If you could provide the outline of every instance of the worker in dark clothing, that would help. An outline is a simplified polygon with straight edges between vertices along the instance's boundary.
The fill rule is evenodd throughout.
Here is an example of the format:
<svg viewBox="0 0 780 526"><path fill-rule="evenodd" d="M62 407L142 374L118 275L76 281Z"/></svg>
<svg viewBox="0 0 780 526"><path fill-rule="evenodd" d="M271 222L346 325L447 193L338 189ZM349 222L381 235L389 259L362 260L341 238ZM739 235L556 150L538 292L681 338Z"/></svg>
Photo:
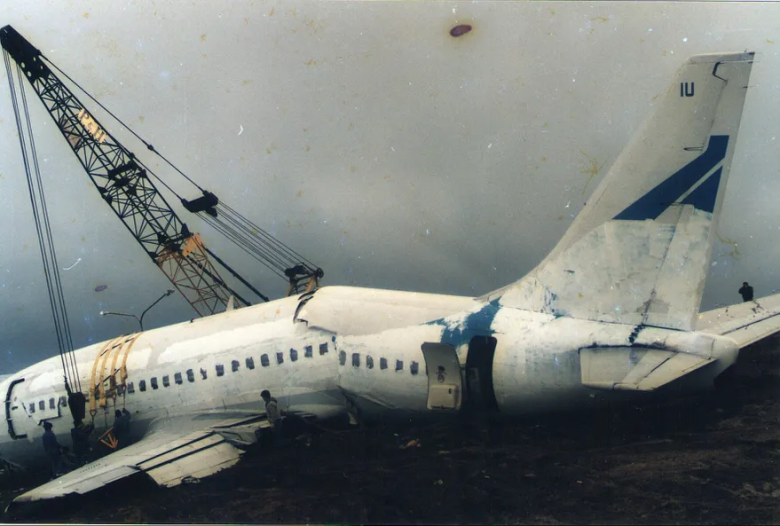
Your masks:
<svg viewBox="0 0 780 526"><path fill-rule="evenodd" d="M89 461L89 454L90 450L89 437L94 429L94 424L84 424L83 422L79 422L75 427L71 429L71 435L73 447L73 451L77 465L81 466Z"/></svg>
<svg viewBox="0 0 780 526"><path fill-rule="evenodd" d="M742 297L744 302L748 302L753 300L754 292L753 287L748 284L748 282L743 282L742 286L738 291Z"/></svg>
<svg viewBox="0 0 780 526"><path fill-rule="evenodd" d="M52 479L60 476L63 472L61 453L61 447L55 435L52 430L53 425L49 422L44 422L43 426L45 430L42 437L42 441L45 452L51 463L52 475Z"/></svg>
<svg viewBox="0 0 780 526"><path fill-rule="evenodd" d="M277 446L281 442L282 422L282 418L278 406L277 400L271 396L269 390L262 390L261 396L265 403L266 412L268 421L271 425L274 442L274 446Z"/></svg>
<svg viewBox="0 0 780 526"><path fill-rule="evenodd" d="M125 408L122 409L122 413L124 420L125 429L126 437L126 441L129 442L130 438L130 433L131 429L130 427L131 413Z"/></svg>
<svg viewBox="0 0 780 526"><path fill-rule="evenodd" d="M129 429L129 412L126 416L118 408L115 412L115 419L113 427L113 434L118 443L117 450L127 446L127 441Z"/></svg>

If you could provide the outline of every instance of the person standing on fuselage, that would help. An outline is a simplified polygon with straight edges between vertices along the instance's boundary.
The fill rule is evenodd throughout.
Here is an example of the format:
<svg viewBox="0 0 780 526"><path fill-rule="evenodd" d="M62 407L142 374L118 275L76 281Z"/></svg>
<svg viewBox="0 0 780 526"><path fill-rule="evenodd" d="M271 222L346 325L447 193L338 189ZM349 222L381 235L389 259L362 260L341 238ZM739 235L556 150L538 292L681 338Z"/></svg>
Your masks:
<svg viewBox="0 0 780 526"><path fill-rule="evenodd" d="M742 297L744 302L748 302L753 300L754 292L753 287L748 284L748 282L743 282L743 286L738 291Z"/></svg>

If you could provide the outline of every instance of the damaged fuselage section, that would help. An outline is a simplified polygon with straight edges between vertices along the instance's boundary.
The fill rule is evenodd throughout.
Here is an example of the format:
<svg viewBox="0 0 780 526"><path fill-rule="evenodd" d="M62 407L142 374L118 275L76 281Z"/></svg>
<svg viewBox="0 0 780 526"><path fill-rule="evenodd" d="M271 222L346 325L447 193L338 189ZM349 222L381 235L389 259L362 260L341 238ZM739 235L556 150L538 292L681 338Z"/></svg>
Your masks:
<svg viewBox="0 0 780 526"><path fill-rule="evenodd" d="M690 375L692 389L712 384L713 379L736 360L739 348L728 338L707 334L568 318L500 306L499 300L487 302L466 298L335 287L323 289L303 299L295 318L312 330L323 330L336 334L336 383L346 399L348 409L365 417L390 412L407 413L455 413L461 411L517 415L597 406L618 399L632 399L626 391L649 392ZM361 317L372 322L355 324Z"/></svg>

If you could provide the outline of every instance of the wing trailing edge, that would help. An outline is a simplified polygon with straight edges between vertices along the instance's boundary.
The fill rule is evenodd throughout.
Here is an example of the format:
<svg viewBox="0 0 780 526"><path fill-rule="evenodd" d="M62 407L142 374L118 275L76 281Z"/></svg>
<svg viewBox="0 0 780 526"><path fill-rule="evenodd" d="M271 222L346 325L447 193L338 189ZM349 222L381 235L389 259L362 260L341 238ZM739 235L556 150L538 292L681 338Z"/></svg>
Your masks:
<svg viewBox="0 0 780 526"><path fill-rule="evenodd" d="M237 463L243 453L237 446L248 445L257 441L255 430L271 427L263 413L227 419L218 415L201 415L161 420L159 425L138 442L88 464L23 494L14 499L14 503L25 503L57 498L72 494L84 494L136 473L145 473L161 486L172 487L180 484L188 478L197 479L205 477L232 466ZM214 422L217 417L220 421Z"/></svg>

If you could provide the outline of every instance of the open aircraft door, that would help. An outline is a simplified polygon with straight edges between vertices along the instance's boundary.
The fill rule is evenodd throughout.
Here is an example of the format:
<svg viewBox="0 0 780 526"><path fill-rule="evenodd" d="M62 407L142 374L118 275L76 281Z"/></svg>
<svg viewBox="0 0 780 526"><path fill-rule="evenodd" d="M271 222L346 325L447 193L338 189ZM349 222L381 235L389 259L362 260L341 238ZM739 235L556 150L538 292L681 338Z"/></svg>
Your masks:
<svg viewBox="0 0 780 526"><path fill-rule="evenodd" d="M18 396L20 390L18 387L24 380L24 378L19 378L10 382L6 395L5 402L5 412L9 436L13 439L20 439L27 438L26 429L28 424L29 418L23 403Z"/></svg>
<svg viewBox="0 0 780 526"><path fill-rule="evenodd" d="M449 345L438 343L423 343L422 350L426 364L426 368L428 379L428 397L427 406L428 410L447 411L456 411L460 409L462 401L462 380L460 364L455 349Z"/></svg>

